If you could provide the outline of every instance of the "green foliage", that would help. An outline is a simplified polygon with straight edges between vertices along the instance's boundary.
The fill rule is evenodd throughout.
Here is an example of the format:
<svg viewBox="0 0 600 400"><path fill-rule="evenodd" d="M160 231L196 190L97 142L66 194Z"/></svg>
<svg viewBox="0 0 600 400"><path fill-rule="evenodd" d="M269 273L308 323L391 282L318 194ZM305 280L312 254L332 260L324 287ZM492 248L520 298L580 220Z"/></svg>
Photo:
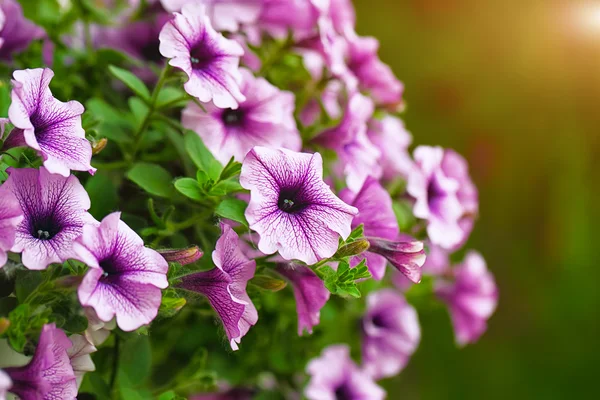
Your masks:
<svg viewBox="0 0 600 400"><path fill-rule="evenodd" d="M168 198L173 194L172 185L173 178L167 170L156 164L140 162L135 164L126 174L127 178L135 183L147 192L156 196Z"/></svg>
<svg viewBox="0 0 600 400"><path fill-rule="evenodd" d="M372 276L369 272L364 259L356 266L351 269L348 261L341 261L338 265L337 272L327 265L319 268L317 272L322 276L326 287L332 294L336 294L343 297L352 297L357 298L362 297L357 285L358 280L370 278Z"/></svg>
<svg viewBox="0 0 600 400"><path fill-rule="evenodd" d="M186 131L184 138L186 150L194 163L199 170L206 174L209 180L217 181L222 172L222 166L214 157L211 152L207 149L199 136L194 131Z"/></svg>
<svg viewBox="0 0 600 400"><path fill-rule="evenodd" d="M247 206L246 202L238 199L232 198L227 198L220 203L215 210L215 213L220 216L240 223L247 227L248 227L248 223L245 217L244 213Z"/></svg>
<svg viewBox="0 0 600 400"><path fill-rule="evenodd" d="M118 79L144 100L149 101L150 99L150 92L143 82L139 78L129 71L119 68L113 65L109 65L109 71Z"/></svg>

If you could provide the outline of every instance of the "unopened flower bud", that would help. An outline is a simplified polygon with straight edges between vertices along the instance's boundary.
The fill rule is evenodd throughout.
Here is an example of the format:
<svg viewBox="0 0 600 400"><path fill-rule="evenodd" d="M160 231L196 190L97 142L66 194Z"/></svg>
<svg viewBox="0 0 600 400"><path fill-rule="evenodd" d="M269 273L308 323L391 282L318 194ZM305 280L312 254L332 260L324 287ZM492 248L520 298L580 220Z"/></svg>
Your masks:
<svg viewBox="0 0 600 400"><path fill-rule="evenodd" d="M92 154L95 155L99 154L106 146L108 141L106 138L103 138L98 141L94 143L93 142L92 150Z"/></svg>
<svg viewBox="0 0 600 400"><path fill-rule="evenodd" d="M163 257L168 262L175 262L180 264L185 265L193 263L197 261L203 256L203 252L196 246L192 246L184 249L163 249L158 251Z"/></svg>
<svg viewBox="0 0 600 400"><path fill-rule="evenodd" d="M359 239L355 241L347 244L341 247L336 253L334 257L337 258L341 258L345 257L358 255L369 249L370 245L369 241L366 239Z"/></svg>
<svg viewBox="0 0 600 400"><path fill-rule="evenodd" d="M10 321L8 319L4 318L0 318L0 335L4 334L6 332L10 325Z"/></svg>
<svg viewBox="0 0 600 400"><path fill-rule="evenodd" d="M422 273L421 269L426 259L423 242L418 241L404 242L396 242L378 238L368 238L370 245L369 251L383 256L397 269L402 273L410 280L415 283L419 283L421 279Z"/></svg>

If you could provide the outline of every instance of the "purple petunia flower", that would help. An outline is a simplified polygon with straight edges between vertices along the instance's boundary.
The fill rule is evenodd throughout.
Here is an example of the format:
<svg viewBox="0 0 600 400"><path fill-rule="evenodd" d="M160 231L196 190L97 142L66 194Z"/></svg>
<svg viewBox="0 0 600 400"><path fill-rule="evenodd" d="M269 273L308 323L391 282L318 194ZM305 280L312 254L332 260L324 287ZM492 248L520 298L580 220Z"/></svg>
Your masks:
<svg viewBox="0 0 600 400"><path fill-rule="evenodd" d="M472 228L477 211L477 191L469 177L466 163L462 157L450 150L445 150L440 147L419 146L414 152L415 165L410 174L408 180L407 191L416 201L413 210L415 216L427 220L427 230L429 238L433 244L438 245L446 249L455 249L461 246L466 240Z"/></svg>
<svg viewBox="0 0 600 400"><path fill-rule="evenodd" d="M347 203L357 208L359 212L352 222L352 230L362 224L364 227L364 235L367 237L381 238L390 240L394 240L398 237L399 229L396 217L392 207L392 200L387 192L376 179L369 177L365 182L359 192L355 194L346 189L340 193L340 197ZM384 277L387 261L385 257L371 252L367 252L361 255L352 258L351 262L351 266L356 266L362 259L366 258L367 267L374 279L380 280Z"/></svg>
<svg viewBox="0 0 600 400"><path fill-rule="evenodd" d="M263 0L263 7L257 22L260 28L276 38L285 38L290 31L296 40L300 40L313 35L317 27L318 21L323 12L322 6L320 0Z"/></svg>
<svg viewBox="0 0 600 400"><path fill-rule="evenodd" d="M254 146L259 145L271 147L284 147L297 152L301 147L301 139L294 118L295 99L292 93L280 90L262 78L255 78L249 70L242 69L241 91L247 99L236 109L222 109L210 104L206 105L206 112L192 102L185 108L182 114L182 122L183 126L198 133L208 148L220 162L225 163L233 156L237 161L242 161L246 155Z"/></svg>
<svg viewBox="0 0 600 400"><path fill-rule="evenodd" d="M419 345L421 334L416 310L406 302L402 295L391 289L383 289L372 293L367 297L367 310L362 320L363 335L362 350L363 369L367 374L375 379L380 379L397 375L406 365L408 361Z"/></svg>
<svg viewBox="0 0 600 400"><path fill-rule="evenodd" d="M347 345L333 345L324 349L320 357L310 361L307 367L307 373L312 376L304 392L305 396L310 400L335 400L339 399L358 400L375 400L384 399L386 394L384 390L373 381L371 377L357 367L350 357L350 351Z"/></svg>
<svg viewBox="0 0 600 400"><path fill-rule="evenodd" d="M4 136L5 134L6 128L9 123L10 122L8 118L0 118L0 140L4 140Z"/></svg>
<svg viewBox="0 0 600 400"><path fill-rule="evenodd" d="M487 328L487 321L495 310L498 300L498 291L493 276L487 269L485 261L479 253L472 251L465 256L464 262L452 269L453 282L439 280L435 285L434 289L437 296L448 304L457 343L462 346L477 341Z"/></svg>
<svg viewBox="0 0 600 400"><path fill-rule="evenodd" d="M12 55L21 52L27 48L33 40L42 39L45 35L44 30L24 17L22 8L17 0L0 0L0 60L9 61L12 59Z"/></svg>
<svg viewBox="0 0 600 400"><path fill-rule="evenodd" d="M96 348L85 336L75 334L70 336L69 339L73 346L67 351L76 379L78 389L79 388L86 372L91 372L95 371L95 366L90 355L98 350Z"/></svg>
<svg viewBox="0 0 600 400"><path fill-rule="evenodd" d="M73 244L74 257L90 266L78 290L78 297L83 306L92 307L101 321L108 322L116 317L117 324L123 331L132 331L151 322L156 317L161 301L161 290L168 286L167 276L168 264L162 256L154 250L144 247L143 241L133 230L120 220L120 213L116 212L105 217L99 225L89 224L83 227L83 233Z"/></svg>
<svg viewBox="0 0 600 400"><path fill-rule="evenodd" d="M0 269L4 266L7 261L7 253L13 246L15 242L17 228L23 219L23 212L17 199L11 192L0 190Z"/></svg>
<svg viewBox="0 0 600 400"><path fill-rule="evenodd" d="M330 292L325 286L322 280L307 266L290 264L278 264L276 271L289 281L293 288L298 317L298 334L302 335L305 330L312 334L312 328L320 323L320 311L330 298Z"/></svg>
<svg viewBox="0 0 600 400"><path fill-rule="evenodd" d="M369 251L385 257L390 263L410 280L414 283L421 282L422 272L421 268L425 262L426 258L423 242L417 241L407 241L402 234L399 238L403 241L393 241L377 238L368 238L370 246Z"/></svg>
<svg viewBox="0 0 600 400"><path fill-rule="evenodd" d="M179 288L202 294L206 297L221 320L233 351L237 349L241 339L258 320L258 314L256 308L246 292L246 284L255 275L256 263L245 256L239 246L239 237L229 225L221 224L222 233L211 256L216 267L210 270L195 273L182 277Z"/></svg>
<svg viewBox="0 0 600 400"><path fill-rule="evenodd" d="M382 120L372 119L369 123L368 136L370 140L381 152L381 158L380 163L383 171L382 178L388 180L392 180L399 177L407 178L414 164L408 152L408 148L412 141L412 136L405 128L404 124L401 119L387 114Z"/></svg>
<svg viewBox="0 0 600 400"><path fill-rule="evenodd" d="M12 381L8 375L2 370L0 368L0 400L6 400L6 395L12 386Z"/></svg>
<svg viewBox="0 0 600 400"><path fill-rule="evenodd" d="M0 197L8 196L11 192L19 203L24 217L17 228L15 242L10 251L22 254L22 262L28 268L34 270L42 270L52 263L62 263L73 256L72 243L81 233L84 224L96 222L87 211L90 207L90 200L85 190L76 177L72 176L66 178L60 175L50 174L43 166L40 170L8 168L9 178L0 188Z"/></svg>
<svg viewBox="0 0 600 400"><path fill-rule="evenodd" d="M54 75L53 71L47 68L19 70L13 73L13 88L11 96L12 102L8 112L10 122L15 126L5 143L6 148L26 145L38 151L43 158L45 168L50 172L69 177L70 170L87 171L92 174L96 171L90 164L92 153L91 145L85 138L85 133L81 124L81 115L84 111L83 105L76 101L62 102L53 97L49 87L50 82Z"/></svg>
<svg viewBox="0 0 600 400"><path fill-rule="evenodd" d="M381 178L382 170L379 161L381 154L380 150L370 142L367 136L367 122L372 116L374 109L373 103L366 97L357 92L350 95L343 118L339 125L320 134L316 139L317 143L331 149L335 150L339 158L336 169L342 170L349 188L354 192L358 192L367 178L371 176Z"/></svg>
<svg viewBox="0 0 600 400"><path fill-rule="evenodd" d="M26 366L20 367L5 368L5 373L9 375L12 381L11 393L16 394L22 400L52 400L56 399L67 400L75 400L77 393L77 383L67 352L73 346L63 331L59 329L53 324L48 324L43 327L35 353L32 360Z"/></svg>
<svg viewBox="0 0 600 400"><path fill-rule="evenodd" d="M374 37L361 37L352 31L346 33L347 45L347 64L349 69L358 81L360 89L368 92L374 100L376 104L385 106L393 110L398 109L402 104L402 95L404 90L404 86L395 76L390 67L382 62L378 56L379 42Z"/></svg>
<svg viewBox="0 0 600 400"><path fill-rule="evenodd" d="M171 12L180 11L186 3L193 3L197 6L201 5L205 5L212 24L215 29L219 31L224 31L237 32L241 25L247 25L252 24L256 21L260 14L262 7L263 0L161 0L162 5L166 10Z"/></svg>
<svg viewBox="0 0 600 400"><path fill-rule="evenodd" d="M350 235L352 218L358 213L357 209L346 204L335 196L322 177L323 171L321 154L296 153L285 149L270 149L263 147L256 147L248 153L243 163L240 178L241 186L251 191L251 198L245 214L251 228L259 234L258 248L265 254L271 254L279 251L280 255L287 260L297 259L311 265L324 258L331 257L337 250L340 236L345 239Z"/></svg>
<svg viewBox="0 0 600 400"><path fill-rule="evenodd" d="M241 76L238 67L240 59L244 52L242 47L235 41L227 39L213 29L205 7L192 4L186 4L180 13L174 13L174 19L166 23L159 36L160 44L159 50L163 56L170 59L169 64L182 70L186 73L189 79L184 85L186 92L204 102L208 102L212 100L215 106L222 108L238 108L238 103L246 100L240 90L239 83Z"/></svg>

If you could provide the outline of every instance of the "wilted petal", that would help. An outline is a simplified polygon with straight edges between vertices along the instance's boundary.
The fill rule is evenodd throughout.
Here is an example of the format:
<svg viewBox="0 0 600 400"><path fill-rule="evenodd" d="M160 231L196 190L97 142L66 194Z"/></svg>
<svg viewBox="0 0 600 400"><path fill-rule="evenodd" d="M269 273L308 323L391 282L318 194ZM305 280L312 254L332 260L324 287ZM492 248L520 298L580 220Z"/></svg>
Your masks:
<svg viewBox="0 0 600 400"><path fill-rule="evenodd" d="M256 147L248 153L243 163L240 182L243 187L251 191L251 199L245 214L251 228L261 236L257 247L265 254L271 254L277 251L287 260L298 259L311 265L324 258L332 256L338 248L339 237L347 238L351 231L351 221L357 210L343 202L333 194L329 187L323 180L322 157L318 154L297 153L284 149L270 149L262 147Z"/></svg>
<svg viewBox="0 0 600 400"><path fill-rule="evenodd" d="M86 372L91 372L95 371L95 366L90 355L91 354L97 351L96 347L83 336L75 334L70 336L69 338L73 346L67 351L77 382L77 387L79 388Z"/></svg>

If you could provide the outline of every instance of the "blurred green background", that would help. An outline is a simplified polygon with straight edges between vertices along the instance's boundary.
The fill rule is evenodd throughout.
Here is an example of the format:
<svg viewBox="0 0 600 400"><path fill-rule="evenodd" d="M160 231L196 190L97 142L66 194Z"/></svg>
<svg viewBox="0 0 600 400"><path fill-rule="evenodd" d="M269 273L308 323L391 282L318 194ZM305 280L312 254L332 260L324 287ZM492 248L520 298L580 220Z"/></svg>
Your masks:
<svg viewBox="0 0 600 400"><path fill-rule="evenodd" d="M385 382L392 399L534 399L599 398L600 391L596 381L600 359L598 283L600 279L600 251L592 239L600 221L600 13L600 2L533 0L356 0L359 34L376 36L381 42L381 57L405 84L406 113L404 118L416 144L438 144L456 149L468 158L474 180L480 189L481 217L468 245L483 252L500 288L500 306L490 322L488 332L478 343L459 350L454 346L447 316L443 311L420 314L424 339L410 364L398 378Z"/></svg>

